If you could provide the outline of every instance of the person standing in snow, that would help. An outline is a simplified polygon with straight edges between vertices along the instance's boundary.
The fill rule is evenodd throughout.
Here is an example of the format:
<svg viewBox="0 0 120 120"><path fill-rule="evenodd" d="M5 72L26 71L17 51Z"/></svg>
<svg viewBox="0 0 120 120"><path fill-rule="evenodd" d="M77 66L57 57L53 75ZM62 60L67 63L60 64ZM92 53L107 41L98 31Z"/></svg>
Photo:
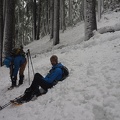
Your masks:
<svg viewBox="0 0 120 120"><path fill-rule="evenodd" d="M53 87L53 86L57 84L57 82L62 80L62 76L63 72L61 68L62 68L63 65L60 63L58 63L58 57L56 55L52 55L54 56L51 56L50 61L52 65L52 67L48 74L47 74L44 78L41 74L37 73L34 75L34 79L33 79L32 83L29 88L26 89L24 93L25 93L23 97L19 100L20 102L23 101L28 101L32 99L33 95L40 96L42 94L43 94L47 93L48 89ZM39 89L39 85L41 88L42 89Z"/></svg>
<svg viewBox="0 0 120 120"><path fill-rule="evenodd" d="M23 51L23 47L19 47L21 48L14 48L11 53L11 55L5 58L3 62L6 67L10 68L10 76L12 84L10 87L9 89L8 87L9 90L12 89L18 85L16 85L17 79L17 75L19 70L19 81L18 86L22 85L23 83L24 76L24 72L27 62L26 58L25 57L25 52Z"/></svg>

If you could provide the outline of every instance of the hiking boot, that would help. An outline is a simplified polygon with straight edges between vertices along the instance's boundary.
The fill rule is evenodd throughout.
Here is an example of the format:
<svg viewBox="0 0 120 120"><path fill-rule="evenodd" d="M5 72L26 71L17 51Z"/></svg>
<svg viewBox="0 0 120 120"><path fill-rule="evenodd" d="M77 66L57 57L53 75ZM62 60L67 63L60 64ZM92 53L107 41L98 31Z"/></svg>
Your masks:
<svg viewBox="0 0 120 120"><path fill-rule="evenodd" d="M31 100L32 99L34 95L32 89L30 87L25 90L24 95L20 100L23 101L27 102Z"/></svg>
<svg viewBox="0 0 120 120"><path fill-rule="evenodd" d="M7 89L10 90L14 89L14 87L17 87L12 85Z"/></svg>
<svg viewBox="0 0 120 120"><path fill-rule="evenodd" d="M21 104L27 101L23 101L20 97L20 99L18 99L12 103L18 104Z"/></svg>
<svg viewBox="0 0 120 120"><path fill-rule="evenodd" d="M20 74L19 79L20 77L18 85L19 86L23 84L24 76L25 75L21 75Z"/></svg>
<svg viewBox="0 0 120 120"><path fill-rule="evenodd" d="M30 101L32 98L31 94L28 93L24 95L24 96L17 100L18 103L22 103Z"/></svg>
<svg viewBox="0 0 120 120"><path fill-rule="evenodd" d="M8 88L8 90L12 90L15 86L16 88L16 80L13 79L12 81L12 85Z"/></svg>
<svg viewBox="0 0 120 120"><path fill-rule="evenodd" d="M24 83L20 83L20 81L17 86L19 87L19 86L23 84Z"/></svg>
<svg viewBox="0 0 120 120"><path fill-rule="evenodd" d="M7 89L9 90L14 89L12 88L16 87L16 85L17 77L13 77L15 76L11 77L12 78L11 83L12 81L12 85Z"/></svg>

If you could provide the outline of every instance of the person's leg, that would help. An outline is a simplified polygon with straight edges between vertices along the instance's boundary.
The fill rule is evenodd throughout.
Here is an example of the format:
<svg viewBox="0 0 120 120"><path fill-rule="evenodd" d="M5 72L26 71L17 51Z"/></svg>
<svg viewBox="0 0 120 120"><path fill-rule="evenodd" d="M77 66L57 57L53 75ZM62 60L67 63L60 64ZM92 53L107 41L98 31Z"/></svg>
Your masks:
<svg viewBox="0 0 120 120"><path fill-rule="evenodd" d="M12 83L10 87L9 86L8 90L14 89L12 88L16 87L17 80L17 76L13 76L13 73L14 69L12 64L10 67L10 73L11 83Z"/></svg>
<svg viewBox="0 0 120 120"><path fill-rule="evenodd" d="M37 73L34 75L34 78L30 87L32 90L38 89L40 85L41 80L42 82L43 76L41 74Z"/></svg>
<svg viewBox="0 0 120 120"><path fill-rule="evenodd" d="M24 72L27 62L26 60L25 63L21 65L19 72L19 81L18 85L19 85L23 84L24 76Z"/></svg>
<svg viewBox="0 0 120 120"><path fill-rule="evenodd" d="M52 86L52 85L45 82L45 80L43 80L43 76L41 74L37 73L34 75L34 78L30 87L25 90L25 94L22 99L24 102L24 100L27 101L31 100L34 95L38 96L42 94L45 94L47 92L48 88L51 88ZM40 92L39 87L39 86L45 91L42 93Z"/></svg>
<svg viewBox="0 0 120 120"><path fill-rule="evenodd" d="M45 90L47 90L47 89L52 87L53 85L46 82L41 74L37 73L36 73L34 77L33 81L30 87L30 88L34 89L39 88L39 86Z"/></svg>
<svg viewBox="0 0 120 120"><path fill-rule="evenodd" d="M34 78L30 87L28 89L27 87L24 93L24 96L19 100L22 101L30 101L33 97L34 95L39 96L40 95L39 86L39 81L41 81L42 77L43 79L42 75L41 75L38 73L37 72L34 76Z"/></svg>
<svg viewBox="0 0 120 120"><path fill-rule="evenodd" d="M11 76L12 85L7 89L9 90L14 89L12 88L16 87L17 78L16 75L13 79Z"/></svg>

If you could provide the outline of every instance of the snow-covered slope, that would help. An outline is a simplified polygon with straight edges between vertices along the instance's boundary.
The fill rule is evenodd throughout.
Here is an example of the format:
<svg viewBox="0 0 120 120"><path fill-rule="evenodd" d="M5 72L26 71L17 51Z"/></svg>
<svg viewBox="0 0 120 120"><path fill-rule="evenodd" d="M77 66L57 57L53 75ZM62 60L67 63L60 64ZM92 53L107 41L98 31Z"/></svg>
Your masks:
<svg viewBox="0 0 120 120"><path fill-rule="evenodd" d="M55 54L59 57L59 61L69 68L70 72L70 76L64 81L59 83L51 89L49 89L48 93L42 96L37 98L37 100L26 103L20 106L15 106L11 105L1 111L0 112L0 120L120 120L120 31L115 31L117 32L111 33L100 34L96 31L95 34L89 41L84 42L84 23L80 23L75 26L77 27L70 28L63 33L60 34L61 43L53 48L51 40L50 42L48 36L47 36L40 40L32 43L25 47L26 50L30 49L35 72L38 72L44 75L48 72L51 66L49 60L51 55ZM26 67L25 76L25 80L23 85L8 92L7 89L11 84L9 76L9 70L3 66L0 70L0 105L3 105L10 100L18 96L23 93L26 88L29 87L28 72L28 67ZM119 23L120 19L120 12L115 13L110 13L102 16L101 20L98 24L98 29L106 26L114 26ZM30 70L31 82L33 78L32 70L30 66Z"/></svg>

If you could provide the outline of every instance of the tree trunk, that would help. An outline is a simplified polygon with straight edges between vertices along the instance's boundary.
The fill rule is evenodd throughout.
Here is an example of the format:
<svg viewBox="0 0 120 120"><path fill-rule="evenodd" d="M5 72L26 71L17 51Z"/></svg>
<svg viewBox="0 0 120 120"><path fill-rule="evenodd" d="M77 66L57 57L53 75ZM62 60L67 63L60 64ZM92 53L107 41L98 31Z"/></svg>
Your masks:
<svg viewBox="0 0 120 120"><path fill-rule="evenodd" d="M20 21L20 7L18 2L18 28L17 32L18 30L17 34L17 38L18 42L20 39L19 39L20 27L19 25Z"/></svg>
<svg viewBox="0 0 120 120"><path fill-rule="evenodd" d="M83 5L85 5L84 9L85 13L85 40L89 40L93 35L93 31L96 30L97 30L96 15L95 7L96 3L95 5L95 0L88 0L90 1L86 0L85 0L85 4Z"/></svg>
<svg viewBox="0 0 120 120"><path fill-rule="evenodd" d="M49 31L49 22L48 24L49 19L48 21L49 18L48 15L49 17L48 12L49 7L48 0L46 0L46 6L45 4L46 10L46 32L48 35Z"/></svg>
<svg viewBox="0 0 120 120"><path fill-rule="evenodd" d="M62 27L62 10L63 12L62 5L62 0L60 0L60 24L59 22L60 26L59 28L61 31Z"/></svg>
<svg viewBox="0 0 120 120"><path fill-rule="evenodd" d="M35 41L36 39L36 0L33 0L33 35Z"/></svg>
<svg viewBox="0 0 120 120"><path fill-rule="evenodd" d="M62 12L61 10L62 14L62 17L61 15L62 19L62 23L61 21L62 24L62 27L63 33L65 29L66 30L65 17L65 0L61 0L61 4Z"/></svg>
<svg viewBox="0 0 120 120"><path fill-rule="evenodd" d="M81 21L84 20L84 0L81 0L80 9L80 19Z"/></svg>
<svg viewBox="0 0 120 120"><path fill-rule="evenodd" d="M100 21L101 17L101 0L98 0L98 21Z"/></svg>
<svg viewBox="0 0 120 120"><path fill-rule="evenodd" d="M40 37L40 28L41 16L41 0L39 0L39 4L38 8L39 6L38 11L38 20L37 33L37 40L41 39L40 38L39 35Z"/></svg>
<svg viewBox="0 0 120 120"><path fill-rule="evenodd" d="M5 56L9 56L12 49L14 45L14 43L15 37L14 39L15 35L15 0L6 0L6 12L5 23L4 32L5 30L4 35L4 47L3 45L4 49Z"/></svg>
<svg viewBox="0 0 120 120"><path fill-rule="evenodd" d="M50 0L50 40L53 39L53 34L54 22L54 0Z"/></svg>
<svg viewBox="0 0 120 120"><path fill-rule="evenodd" d="M72 26L73 25L72 16L72 0L69 0L69 26Z"/></svg>
<svg viewBox="0 0 120 120"><path fill-rule="evenodd" d="M5 20L6 8L6 0L3 0L3 21L5 25Z"/></svg>
<svg viewBox="0 0 120 120"><path fill-rule="evenodd" d="M0 0L0 66L2 66L2 57L3 43L3 0Z"/></svg>
<svg viewBox="0 0 120 120"><path fill-rule="evenodd" d="M54 0L54 32L53 41L53 45L55 45L59 44L59 12L60 4L60 0Z"/></svg>
<svg viewBox="0 0 120 120"><path fill-rule="evenodd" d="M104 0L101 0L101 13L103 13L104 9Z"/></svg>

